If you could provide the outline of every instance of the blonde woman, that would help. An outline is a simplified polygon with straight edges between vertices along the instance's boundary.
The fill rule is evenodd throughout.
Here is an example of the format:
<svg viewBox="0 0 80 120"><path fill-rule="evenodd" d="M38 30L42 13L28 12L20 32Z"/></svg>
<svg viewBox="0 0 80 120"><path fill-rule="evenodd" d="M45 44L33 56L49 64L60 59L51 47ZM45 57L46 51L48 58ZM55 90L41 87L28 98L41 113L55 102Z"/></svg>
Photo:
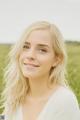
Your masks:
<svg viewBox="0 0 80 120"><path fill-rule="evenodd" d="M49 23L45 21L41 21L34 23L27 28L24 33L20 40L15 44L9 54L9 63L6 69L5 75L5 79L6 87L3 93L5 102L4 103L4 108L5 106L4 112L5 116L5 120L80 120L80 115L78 103L76 97L70 88L69 88L65 78L65 74L66 70L65 71L66 61L66 52L64 43L62 35L58 29L54 24Z"/></svg>

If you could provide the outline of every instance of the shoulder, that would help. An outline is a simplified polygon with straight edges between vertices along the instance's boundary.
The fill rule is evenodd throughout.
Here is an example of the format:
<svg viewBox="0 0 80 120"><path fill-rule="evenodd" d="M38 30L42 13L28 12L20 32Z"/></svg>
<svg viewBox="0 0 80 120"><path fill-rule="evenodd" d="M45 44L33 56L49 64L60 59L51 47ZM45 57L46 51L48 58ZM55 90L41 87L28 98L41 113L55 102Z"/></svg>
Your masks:
<svg viewBox="0 0 80 120"><path fill-rule="evenodd" d="M60 91L61 94L59 94L60 97L63 102L67 102L68 104L72 105L76 104L78 107L78 102L77 98L75 94L71 89L66 87L62 87Z"/></svg>
<svg viewBox="0 0 80 120"><path fill-rule="evenodd" d="M58 102L64 106L67 105L70 107L71 106L75 106L75 104L77 108L79 105L78 106L78 101L76 96L72 90L66 87L61 86L53 96L53 100L56 101L57 104Z"/></svg>
<svg viewBox="0 0 80 120"><path fill-rule="evenodd" d="M59 115L61 118L65 118L63 119L62 120L66 119L65 120L69 119L70 120L74 119L72 120L79 120L80 118L80 111L78 103L78 101L75 94L74 93L71 89L65 87L61 87L55 94L55 96L53 96L51 104L52 104L54 110L54 105L55 107L55 113L57 113L56 116L56 120Z"/></svg>
<svg viewBox="0 0 80 120"><path fill-rule="evenodd" d="M45 120L43 119L48 120L54 120L52 119L57 120L80 120L80 112L77 99L73 91L68 88L60 86L62 87L58 88L56 92L54 93L53 94L45 108L45 110L44 110L42 115L41 115L39 120Z"/></svg>

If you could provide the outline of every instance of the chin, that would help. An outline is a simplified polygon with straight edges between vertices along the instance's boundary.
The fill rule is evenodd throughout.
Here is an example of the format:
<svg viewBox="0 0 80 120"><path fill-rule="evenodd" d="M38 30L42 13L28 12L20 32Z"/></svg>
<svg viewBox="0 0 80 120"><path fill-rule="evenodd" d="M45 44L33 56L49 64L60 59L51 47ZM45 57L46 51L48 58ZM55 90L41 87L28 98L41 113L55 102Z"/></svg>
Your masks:
<svg viewBox="0 0 80 120"><path fill-rule="evenodd" d="M24 72L23 75L24 77L29 78L37 78L39 76L33 73Z"/></svg>

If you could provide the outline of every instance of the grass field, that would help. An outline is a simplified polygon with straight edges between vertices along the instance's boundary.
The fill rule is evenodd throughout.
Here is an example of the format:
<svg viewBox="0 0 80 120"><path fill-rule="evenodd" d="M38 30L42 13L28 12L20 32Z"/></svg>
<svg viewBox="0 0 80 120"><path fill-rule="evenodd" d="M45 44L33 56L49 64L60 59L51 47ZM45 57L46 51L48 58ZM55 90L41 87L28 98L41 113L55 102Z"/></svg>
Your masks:
<svg viewBox="0 0 80 120"><path fill-rule="evenodd" d="M74 43L70 42L66 44L67 48L68 58L68 63L67 67L68 75L68 79L67 77L70 86L71 86L75 93L77 97L77 98L80 105L80 43ZM10 48L10 45L3 44L1 45L0 43L0 96L3 88L4 88L3 83L3 70L6 64L5 65L5 60ZM1 112L3 110L0 110L0 114Z"/></svg>
<svg viewBox="0 0 80 120"><path fill-rule="evenodd" d="M80 43L68 43L67 46L68 60L67 70L68 72L68 81L70 85L73 89L77 97L79 103L80 105Z"/></svg>

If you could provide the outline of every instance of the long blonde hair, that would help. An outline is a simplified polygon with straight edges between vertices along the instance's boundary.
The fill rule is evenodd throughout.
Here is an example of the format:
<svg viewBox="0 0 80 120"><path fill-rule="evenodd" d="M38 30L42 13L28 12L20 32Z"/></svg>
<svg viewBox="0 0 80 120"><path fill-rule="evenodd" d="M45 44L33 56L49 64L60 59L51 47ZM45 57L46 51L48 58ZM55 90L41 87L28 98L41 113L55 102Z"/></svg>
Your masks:
<svg viewBox="0 0 80 120"><path fill-rule="evenodd" d="M49 82L54 83L54 79L57 83L64 85L68 84L67 83L65 77L66 69L65 71L66 61L66 52L64 42L63 36L62 35L58 28L53 24L51 24L45 21L40 21L35 23L34 23L30 26L25 31L20 40L16 42L16 44L12 46L11 51L10 51L8 56L9 60L8 64L5 69L4 79L6 84L5 88L3 92L4 103L3 106L5 107L4 112L7 114L11 115L11 113L13 113L18 106L24 102L25 98L26 95L29 89L29 85L28 80L25 79L28 79L24 77L21 72L19 66L19 58L22 48L24 44L24 43L28 37L31 33L32 31L39 30L47 30L45 29L49 30L50 33L52 38L53 46L54 51L55 49L55 53L59 58L60 56L61 61L55 68L51 70L50 79L51 81Z"/></svg>

